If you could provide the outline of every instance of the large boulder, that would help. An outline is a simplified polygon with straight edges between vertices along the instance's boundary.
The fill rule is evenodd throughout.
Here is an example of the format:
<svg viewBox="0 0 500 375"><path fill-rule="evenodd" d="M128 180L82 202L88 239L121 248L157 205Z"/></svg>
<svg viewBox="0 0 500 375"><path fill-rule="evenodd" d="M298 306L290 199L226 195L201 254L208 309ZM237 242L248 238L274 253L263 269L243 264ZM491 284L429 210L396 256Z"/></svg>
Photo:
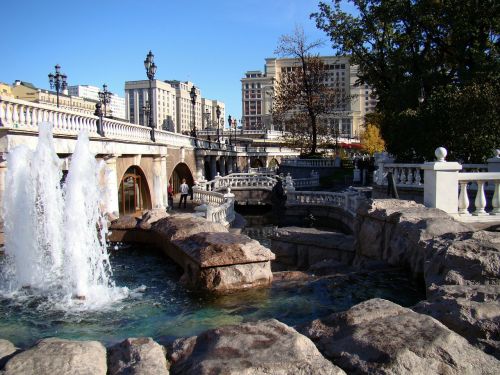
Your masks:
<svg viewBox="0 0 500 375"><path fill-rule="evenodd" d="M241 375L274 374L278 375L293 374L345 374L343 371L324 358L310 340L293 329L273 319L265 321L229 326L206 331L198 336L175 341L169 356L172 363L171 374L194 374L203 375L214 374Z"/></svg>
<svg viewBox="0 0 500 375"><path fill-rule="evenodd" d="M178 215L173 215L157 221L151 226L151 230L159 234L164 240L172 241L182 239L201 232L228 232L227 228L220 224L207 221L206 219L189 214L182 214Z"/></svg>
<svg viewBox="0 0 500 375"><path fill-rule="evenodd" d="M355 226L356 242L355 246L356 254L355 264L361 266L368 265L372 262L382 261L394 266L409 268L414 276L422 276L424 272L424 264L426 256L426 241L446 233L454 233L471 231L471 227L456 221L443 211L438 209L429 208L411 201L403 201L392 199L368 200L361 205L357 212Z"/></svg>
<svg viewBox="0 0 500 375"><path fill-rule="evenodd" d="M413 307L413 311L430 315L486 352L500 359L500 285L446 285L429 289L427 300L421 302Z"/></svg>
<svg viewBox="0 0 500 375"><path fill-rule="evenodd" d="M472 345L465 339L431 317L411 310L383 299L372 299L359 304L346 311L334 314L324 319L314 321L299 330L313 340L324 355L349 373L368 374L500 374L500 362Z"/></svg>
<svg viewBox="0 0 500 375"><path fill-rule="evenodd" d="M15 353L17 349L14 345L14 344L7 340L1 339L0 340L0 369L2 369L5 364L10 357Z"/></svg>
<svg viewBox="0 0 500 375"><path fill-rule="evenodd" d="M278 228L272 239L272 246L273 251L276 255L278 262L301 269L307 269L312 265L321 261L330 259L342 262L347 264L351 263L354 256L354 239L352 235L347 235L337 232L325 231L314 228L290 227Z"/></svg>
<svg viewBox="0 0 500 375"><path fill-rule="evenodd" d="M106 350L102 344L96 341L74 341L56 338L48 338L40 341L32 348L16 355L7 362L4 371L4 375L65 375L69 374L78 375L106 375L107 368L106 361Z"/></svg>
<svg viewBox="0 0 500 375"><path fill-rule="evenodd" d="M427 286L447 284L465 285L482 284L495 284L500 285L500 233L481 231L476 232L454 233L435 237L427 242L427 253L425 269L425 279Z"/></svg>
<svg viewBox="0 0 500 375"><path fill-rule="evenodd" d="M264 247L257 241L253 240L246 236L227 232L217 232L213 233L203 232L184 238L172 241L172 245L189 258L189 262L186 262L185 271L182 280L189 286L206 291L220 294L250 288L270 285L272 281L272 275L270 261L274 259L274 254L268 249Z"/></svg>
<svg viewBox="0 0 500 375"><path fill-rule="evenodd" d="M165 350L162 346L157 343L150 338L129 338L110 348L108 352L108 375L148 375L152 374L159 375L168 375L169 373Z"/></svg>

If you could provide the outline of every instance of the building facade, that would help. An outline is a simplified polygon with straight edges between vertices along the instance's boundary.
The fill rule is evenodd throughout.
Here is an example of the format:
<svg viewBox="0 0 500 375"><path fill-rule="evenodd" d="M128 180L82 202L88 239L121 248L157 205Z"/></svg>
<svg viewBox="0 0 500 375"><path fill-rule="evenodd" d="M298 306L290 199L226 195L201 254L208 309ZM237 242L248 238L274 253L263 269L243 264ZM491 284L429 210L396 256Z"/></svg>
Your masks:
<svg viewBox="0 0 500 375"><path fill-rule="evenodd" d="M156 128L174 132L177 132L176 126L177 120L176 90L168 83L158 80L153 80L152 83L152 104L153 117ZM149 97L149 80L141 80L139 81L129 81L125 82L125 107L128 120L132 123L140 125L147 126L149 113L147 113Z"/></svg>
<svg viewBox="0 0 500 375"><path fill-rule="evenodd" d="M353 98L333 113L324 116L319 121L326 121L330 128L337 130L341 136L358 138L360 133L360 129L364 122L365 114L374 110L376 102L371 96L371 89L366 86L356 84L358 77L358 68L354 65L350 65L349 58L340 56L322 56L321 58L327 69L325 84L339 90L340 94ZM241 80L242 86L242 105L243 125L245 129L256 130L276 130L272 120L272 106L274 90L281 74L299 68L301 64L298 58L267 58L264 71L247 71Z"/></svg>
<svg viewBox="0 0 500 375"><path fill-rule="evenodd" d="M122 119L126 119L125 102L125 98L124 98L110 92L110 101L107 105L106 111L106 115L115 118ZM97 87L89 85L77 85L75 86L69 86L68 91L69 95L76 96L97 101L99 100L99 92L102 90Z"/></svg>
<svg viewBox="0 0 500 375"><path fill-rule="evenodd" d="M12 95L15 98L32 102L57 106L57 94L55 91L39 89L30 83L18 80L17 79L11 89ZM94 114L96 107L97 100L88 99L77 96L69 95L68 91L65 90L59 94L59 107L63 109L67 109L88 114Z"/></svg>

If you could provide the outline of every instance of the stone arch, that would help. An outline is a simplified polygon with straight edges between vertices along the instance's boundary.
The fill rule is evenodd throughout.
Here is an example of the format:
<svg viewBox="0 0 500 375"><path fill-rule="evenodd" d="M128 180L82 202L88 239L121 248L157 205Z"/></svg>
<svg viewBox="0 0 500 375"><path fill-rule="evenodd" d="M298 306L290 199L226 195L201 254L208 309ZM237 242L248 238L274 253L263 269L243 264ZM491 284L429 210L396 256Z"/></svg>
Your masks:
<svg viewBox="0 0 500 375"><path fill-rule="evenodd" d="M140 167L136 165L131 165L125 172L121 179L118 191L118 203L120 215L136 215L152 208L151 197L151 191L146 176Z"/></svg>
<svg viewBox="0 0 500 375"><path fill-rule="evenodd" d="M253 168L262 168L264 167L264 163L258 158L253 158L251 161L250 167Z"/></svg>
<svg viewBox="0 0 500 375"><path fill-rule="evenodd" d="M194 185L194 178L192 173L188 165L183 162L181 162L176 165L171 174L169 178L169 184L171 182L174 193L178 193L181 182L182 184L182 179L186 179L187 184L190 186Z"/></svg>
<svg viewBox="0 0 500 375"><path fill-rule="evenodd" d="M277 168L279 167L279 163L277 159L275 158L271 158L271 159L268 164L268 167L271 168Z"/></svg>

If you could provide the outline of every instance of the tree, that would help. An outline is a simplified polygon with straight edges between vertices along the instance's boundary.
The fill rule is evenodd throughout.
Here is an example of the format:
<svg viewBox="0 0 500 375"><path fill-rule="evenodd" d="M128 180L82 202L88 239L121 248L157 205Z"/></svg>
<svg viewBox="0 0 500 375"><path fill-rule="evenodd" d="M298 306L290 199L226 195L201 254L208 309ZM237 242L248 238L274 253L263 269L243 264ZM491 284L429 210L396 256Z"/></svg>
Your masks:
<svg viewBox="0 0 500 375"><path fill-rule="evenodd" d="M342 11L339 0L335 0L332 6L320 1L318 12L311 15L316 21L317 26L327 33L338 53L350 55L354 64L359 64L360 82L371 85L379 99L377 109L383 116L380 128L388 150L400 159L429 159L433 157L433 150L438 146L446 146L455 157L470 161L481 161L489 156L491 144L500 145L500 123L496 106L485 108L485 103L491 103L498 91L500 79L499 39L500 21L500 2L493 0L461 0L433 1L419 0L415 1L403 0L382 1L376 0L349 0L356 7L358 15L352 15ZM467 138L467 153L457 148L463 145L462 138ZM462 117L457 118L453 108L458 109ZM456 108L457 101L466 107Z"/></svg>
<svg viewBox="0 0 500 375"><path fill-rule="evenodd" d="M376 152L381 152L385 150L385 142L381 136L379 127L380 119L380 115L377 113L373 113L365 116L366 125L364 130L361 134L361 143L363 150L372 155Z"/></svg>
<svg viewBox="0 0 500 375"><path fill-rule="evenodd" d="M284 35L280 39L275 53L282 57L291 57L297 59L297 65L287 72L280 72L275 87L275 92L273 100L273 121L289 132L287 139L290 146L302 149L308 149L310 154L316 154L318 145L318 137L326 137L328 128L325 124L325 115L332 113L343 105L347 99L341 94L340 90L326 85L327 69L321 59L316 55L312 55L312 50L321 45L320 41L308 43L302 28L296 28L293 35Z"/></svg>

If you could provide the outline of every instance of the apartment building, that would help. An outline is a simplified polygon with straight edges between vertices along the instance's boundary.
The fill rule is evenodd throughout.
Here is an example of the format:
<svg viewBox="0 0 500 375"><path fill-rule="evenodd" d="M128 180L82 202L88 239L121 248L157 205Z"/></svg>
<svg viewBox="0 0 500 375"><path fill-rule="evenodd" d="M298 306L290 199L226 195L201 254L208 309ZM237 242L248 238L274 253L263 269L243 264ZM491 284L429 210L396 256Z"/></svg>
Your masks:
<svg viewBox="0 0 500 375"><path fill-rule="evenodd" d="M114 118L123 119L127 119L125 108L125 98L119 96L113 93L110 93L110 100L106 107L106 115ZM68 91L69 95L76 96L97 101L99 100L99 92L103 90L95 86L87 85L76 85L74 86L69 86Z"/></svg>
<svg viewBox="0 0 500 375"><path fill-rule="evenodd" d="M348 57L336 56L322 56L321 58L327 69L326 84L337 89L344 95L352 97L352 100L347 102L334 113L324 116L320 121L326 121L328 125L338 130L342 135L350 137L358 137L366 113L374 110L376 102L371 96L371 91L369 87L356 84L358 77L358 68L354 65L350 65ZM242 87L242 104L243 124L246 129L274 129L275 127L272 121L272 100L276 84L279 80L282 73L289 72L302 66L298 58L266 58L264 72L257 70L245 72L245 77L241 79Z"/></svg>
<svg viewBox="0 0 500 375"><path fill-rule="evenodd" d="M176 100L176 89L166 82L158 80L152 80L152 109L154 122L157 128L174 132L178 131L177 127L177 114L178 112ZM141 80L139 81L129 81L125 82L125 108L128 120L132 123L145 126L148 126L148 119L149 115L148 111L149 95L149 80Z"/></svg>
<svg viewBox="0 0 500 375"><path fill-rule="evenodd" d="M225 117L225 104L221 101L203 98L202 97L202 102L203 124L202 129L217 129L217 106L219 106L220 113L219 122L219 129L223 129L224 125Z"/></svg>

